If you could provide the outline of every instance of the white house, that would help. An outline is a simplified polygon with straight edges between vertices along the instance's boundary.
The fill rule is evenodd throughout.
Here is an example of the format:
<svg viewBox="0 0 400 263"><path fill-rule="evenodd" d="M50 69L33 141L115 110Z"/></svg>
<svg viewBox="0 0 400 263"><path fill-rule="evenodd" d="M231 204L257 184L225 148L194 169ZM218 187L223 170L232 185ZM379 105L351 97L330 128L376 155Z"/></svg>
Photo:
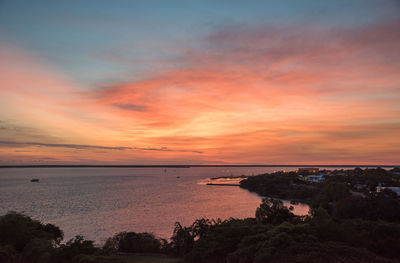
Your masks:
<svg viewBox="0 0 400 263"><path fill-rule="evenodd" d="M376 188L376 192L380 192L384 190L385 189L389 189L396 193L398 197L399 196L400 198L400 187L387 187L379 186L377 187Z"/></svg>
<svg viewBox="0 0 400 263"><path fill-rule="evenodd" d="M318 175L306 175L308 176L299 175L300 179L308 182L315 183L320 183L324 181L325 180L324 176L325 176L324 174L320 174Z"/></svg>

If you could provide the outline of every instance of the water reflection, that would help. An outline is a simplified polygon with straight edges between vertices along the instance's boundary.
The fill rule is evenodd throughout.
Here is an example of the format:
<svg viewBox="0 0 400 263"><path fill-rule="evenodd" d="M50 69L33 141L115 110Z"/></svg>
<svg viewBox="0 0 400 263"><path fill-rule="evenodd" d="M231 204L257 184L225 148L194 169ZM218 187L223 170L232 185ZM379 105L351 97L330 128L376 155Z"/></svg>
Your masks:
<svg viewBox="0 0 400 263"><path fill-rule="evenodd" d="M120 231L152 232L161 237L167 238L171 236L175 222L179 221L184 225L189 225L196 219L204 217L226 219L231 217L238 218L254 217L255 211L262 200L259 196L238 187L211 187L201 183L209 178L230 175L248 175L272 172L271 168L235 168L225 169L209 167L205 168L184 168L178 169L148 168L81 168L0 169L0 215L12 210L22 212L44 222L57 224L64 230L66 240L80 233L86 238L100 242ZM305 206L297 205L294 212L298 214L305 213ZM31 178L38 178L40 183L30 183ZM222 179L226 182L239 183L233 179Z"/></svg>

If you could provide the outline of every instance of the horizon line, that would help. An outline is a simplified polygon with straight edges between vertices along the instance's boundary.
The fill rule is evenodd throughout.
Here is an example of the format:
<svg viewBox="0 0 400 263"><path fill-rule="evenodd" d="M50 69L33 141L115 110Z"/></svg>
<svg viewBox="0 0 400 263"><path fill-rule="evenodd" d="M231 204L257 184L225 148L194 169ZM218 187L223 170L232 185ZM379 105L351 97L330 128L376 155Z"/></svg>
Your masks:
<svg viewBox="0 0 400 263"><path fill-rule="evenodd" d="M307 165L301 164L207 164L201 165L197 164L179 165L157 164L153 165L105 165L83 164L60 164L37 165L31 164L33 165L0 165L0 169L3 168L180 168L203 167L266 167L318 167L332 167L339 168L337 167L356 168L358 167L363 168L376 167L389 168L400 167L400 164L385 165L367 164L360 165L354 164L342 164L344 165L336 164Z"/></svg>

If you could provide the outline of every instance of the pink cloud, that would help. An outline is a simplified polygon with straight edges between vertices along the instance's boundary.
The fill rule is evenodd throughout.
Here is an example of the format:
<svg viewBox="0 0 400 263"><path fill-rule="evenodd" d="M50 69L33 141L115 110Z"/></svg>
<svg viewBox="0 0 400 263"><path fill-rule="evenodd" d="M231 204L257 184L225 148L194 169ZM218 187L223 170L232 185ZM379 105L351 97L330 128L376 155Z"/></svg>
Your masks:
<svg viewBox="0 0 400 263"><path fill-rule="evenodd" d="M283 161L285 154L295 161L306 154L296 150L296 146L311 143L319 147L303 148L312 158L322 158L320 153L341 154L341 158L354 156L373 156L375 152L372 142L388 147L387 152L398 157L396 150L387 141L398 143L397 137L390 132L379 137L370 136L348 139L337 130L346 127L355 127L366 134L372 132L368 125L376 123L376 129L385 129L386 123L393 124L391 128L398 132L399 95L400 47L399 20L368 27L348 29L323 29L316 26L278 28L266 27L230 28L219 31L206 38L201 48L182 51L182 68L157 73L140 81L114 83L108 84L90 95L94 103L111 108L117 115L126 117L148 132L142 140L149 142L167 143L180 147L185 145L204 150L205 154L213 149L222 156L214 154L209 159L237 160L241 158L262 161L270 152L261 153L257 146L263 147L260 141L275 141L280 142L270 147ZM276 131L288 129L297 131L298 124L307 130L307 136L285 136ZM362 147L364 153L355 151L352 147L360 147L367 142L370 147ZM328 142L340 140L341 147L334 147ZM336 130L321 136L320 130ZM258 134L258 132L267 128L272 132ZM231 149L231 156L221 149ZM240 139L231 134L241 134Z"/></svg>
<svg viewBox="0 0 400 263"><path fill-rule="evenodd" d="M263 26L221 29L201 40L197 48L182 48L180 57L173 60L177 67L154 72L139 80L123 80L113 83L100 83L101 88L88 91L65 78L55 69L31 56L15 50L0 63L0 70L7 72L0 79L3 105L7 105L7 112L3 116L11 117L28 126L34 126L50 137L47 141L41 137L42 148L31 144L27 150L35 152L16 152L12 155L36 158L54 155L59 162L78 162L83 160L122 163L254 163L393 163L400 158L399 124L400 104L400 47L399 20L386 23L351 29L327 29L314 25L276 28ZM80 149L71 154L60 148L55 149L48 145L55 144L98 145L107 147L168 148L174 151L135 151L113 152L112 157L94 149ZM15 141L23 136L8 133L6 137Z"/></svg>

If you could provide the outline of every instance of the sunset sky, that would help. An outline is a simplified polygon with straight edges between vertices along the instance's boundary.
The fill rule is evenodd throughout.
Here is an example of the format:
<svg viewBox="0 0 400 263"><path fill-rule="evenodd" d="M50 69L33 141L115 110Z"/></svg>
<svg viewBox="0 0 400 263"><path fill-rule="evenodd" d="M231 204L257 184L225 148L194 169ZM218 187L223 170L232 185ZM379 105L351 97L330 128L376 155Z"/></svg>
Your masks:
<svg viewBox="0 0 400 263"><path fill-rule="evenodd" d="M235 1L108 1L0 0L0 165L17 164L400 164L400 1L383 0L341 1Z"/></svg>

